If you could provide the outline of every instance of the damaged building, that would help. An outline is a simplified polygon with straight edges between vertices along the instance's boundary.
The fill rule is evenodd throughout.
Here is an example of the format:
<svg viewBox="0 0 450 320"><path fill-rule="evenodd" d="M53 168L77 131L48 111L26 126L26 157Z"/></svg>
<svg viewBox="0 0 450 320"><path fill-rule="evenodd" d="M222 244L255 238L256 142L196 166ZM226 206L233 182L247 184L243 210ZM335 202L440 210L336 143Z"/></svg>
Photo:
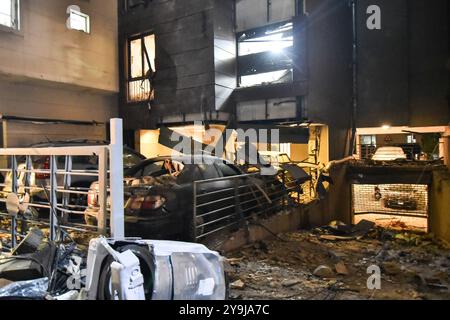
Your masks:
<svg viewBox="0 0 450 320"><path fill-rule="evenodd" d="M68 6L77 4L70 1L47 1L41 2L17 0L13 1L2 1L2 14L0 38L1 45L0 80L1 103L0 108L2 131L2 147L23 147L47 141L59 141L68 139L83 138L94 140L106 140L106 123L118 114L117 96L118 90L117 11L114 4L106 7L102 1L93 1L79 5L85 18L88 19L83 28L82 23L68 28L77 18ZM80 31L74 27L85 30Z"/></svg>
<svg viewBox="0 0 450 320"><path fill-rule="evenodd" d="M285 299L289 300L330 299L449 299L450 191L450 4L445 0L311 0L120 0L60 1L0 0L0 240L0 297L11 296L69 300L222 300ZM382 290L367 285L369 270L381 275ZM77 279L77 287L64 287L71 274ZM120 286L127 276L136 290Z"/></svg>

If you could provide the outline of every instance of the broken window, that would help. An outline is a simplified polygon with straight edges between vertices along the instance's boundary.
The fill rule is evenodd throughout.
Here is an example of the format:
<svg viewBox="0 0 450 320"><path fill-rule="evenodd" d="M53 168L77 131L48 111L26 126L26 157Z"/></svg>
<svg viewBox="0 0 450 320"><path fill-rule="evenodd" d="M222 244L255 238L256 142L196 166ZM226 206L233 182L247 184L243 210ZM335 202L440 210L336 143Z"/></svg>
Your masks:
<svg viewBox="0 0 450 320"><path fill-rule="evenodd" d="M19 17L19 0L0 0L0 25L9 28L16 30L20 30Z"/></svg>
<svg viewBox="0 0 450 320"><path fill-rule="evenodd" d="M128 102L134 102L149 101L154 99L153 81L156 71L156 62L155 64L156 53L155 34L148 34L132 38L129 40L128 49L129 65L128 86Z"/></svg>
<svg viewBox="0 0 450 320"><path fill-rule="evenodd" d="M364 145L376 146L377 145L376 140L376 136L374 135L364 135L360 137L361 141L361 144Z"/></svg>
<svg viewBox="0 0 450 320"><path fill-rule="evenodd" d="M360 159L364 160L365 159L371 159L372 157L375 153L377 149L377 139L376 135L361 135L360 138L359 149L359 153Z"/></svg>
<svg viewBox="0 0 450 320"><path fill-rule="evenodd" d="M417 140L414 134L410 134L412 135L408 135L407 138L407 143L410 144L416 144L417 142Z"/></svg>
<svg viewBox="0 0 450 320"><path fill-rule="evenodd" d="M293 23L289 21L274 24L267 26L238 33L237 37L238 47L239 83L242 87L292 82L293 78L293 61L292 57L293 51Z"/></svg>

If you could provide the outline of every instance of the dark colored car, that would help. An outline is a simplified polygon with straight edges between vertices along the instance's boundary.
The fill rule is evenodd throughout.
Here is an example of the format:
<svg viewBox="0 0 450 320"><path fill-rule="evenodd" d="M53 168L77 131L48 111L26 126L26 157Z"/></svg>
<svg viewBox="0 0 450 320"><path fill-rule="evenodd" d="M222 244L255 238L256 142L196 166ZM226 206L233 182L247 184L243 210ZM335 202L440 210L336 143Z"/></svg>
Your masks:
<svg viewBox="0 0 450 320"><path fill-rule="evenodd" d="M235 194L233 189L236 183L240 185L248 184L248 179L238 167L219 158L208 156L182 156L178 157L161 157L147 160L125 172L125 230L127 236L156 239L193 241L195 237L196 223L194 222L193 207L194 182L222 178L243 176L235 180L229 179L224 179L202 182L199 192L215 193L215 197L208 195L201 200L212 202L203 208L209 212L220 211L221 217L211 215L196 222L205 223L224 216L224 208L230 207L230 215L234 209ZM97 199L97 194L93 190L88 198L89 208L85 211L86 223L95 225L98 212ZM238 190L242 196L241 200L248 207L255 206L254 196L246 188L242 188ZM98 189L98 182L91 185L91 190ZM263 180L258 179L251 182L264 184ZM202 215L202 208L197 211L197 217ZM271 178L276 186L281 187L272 176ZM218 201L218 194L222 200Z"/></svg>
<svg viewBox="0 0 450 320"><path fill-rule="evenodd" d="M410 187L404 186L393 186L386 189L383 199L384 206L391 209L410 210L414 211L418 209L418 203L416 195L417 191L411 186Z"/></svg>

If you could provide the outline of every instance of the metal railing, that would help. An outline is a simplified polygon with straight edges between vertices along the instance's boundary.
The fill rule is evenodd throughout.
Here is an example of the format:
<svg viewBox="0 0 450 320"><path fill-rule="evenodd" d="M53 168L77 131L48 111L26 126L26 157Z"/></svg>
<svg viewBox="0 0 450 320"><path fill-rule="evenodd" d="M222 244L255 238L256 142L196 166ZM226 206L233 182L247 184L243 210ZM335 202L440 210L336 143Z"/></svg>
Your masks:
<svg viewBox="0 0 450 320"><path fill-rule="evenodd" d="M0 157L6 157L7 168L0 168L0 172L4 177L4 183L0 184L1 193L0 202L0 232L9 232L11 239L11 249L15 248L18 240L24 237L31 226L45 227L49 228L49 239L53 241L60 239L63 231L89 232L107 235L117 238L124 238L123 187L123 160L122 119L111 119L111 145L70 147L31 148L0 149ZM87 200L90 182L99 181L98 200L99 209L96 226L91 226L84 223L84 212L87 207ZM16 194L22 204L23 208L19 214L8 212L7 203L12 194ZM95 164L89 164L90 168L83 169L76 161L77 157L89 157L97 160ZM73 181L83 179L84 186L77 186ZM110 199L110 205L107 204L108 194ZM1 227L10 226L6 230ZM107 222L109 218L110 224L109 228ZM83 222L79 223L80 217ZM45 164L42 169L43 160Z"/></svg>
<svg viewBox="0 0 450 320"><path fill-rule="evenodd" d="M236 176L198 181L194 182L193 195L193 205L195 232L194 238L198 241L203 241L207 238L222 232L238 229L252 222L256 222L258 218L271 216L302 204L302 195L304 186L291 179L284 173L271 177L256 173Z"/></svg>

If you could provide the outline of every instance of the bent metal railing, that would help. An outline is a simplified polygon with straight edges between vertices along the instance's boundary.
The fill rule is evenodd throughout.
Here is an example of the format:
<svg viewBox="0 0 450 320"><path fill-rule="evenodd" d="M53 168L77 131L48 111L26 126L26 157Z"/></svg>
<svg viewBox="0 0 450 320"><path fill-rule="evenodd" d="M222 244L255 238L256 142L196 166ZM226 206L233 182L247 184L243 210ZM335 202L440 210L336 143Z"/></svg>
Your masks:
<svg viewBox="0 0 450 320"><path fill-rule="evenodd" d="M17 241L25 237L30 226L47 227L49 231L49 239L53 241L59 239L62 231L89 232L108 235L114 238L124 238L123 187L123 153L122 120L118 119L111 119L111 144L102 146L0 149L0 157L5 158L6 168L0 168L0 172L4 178L4 182L0 184L0 219L3 223L0 227L0 232L9 233L11 240L10 249L15 249ZM72 184L74 177L83 177L90 180L99 182L98 199L99 209L97 219L97 225L92 226L77 221L81 219L84 223L84 212L87 207L87 198L89 191L89 187L77 187ZM9 194L16 194L20 200L26 202L24 211L17 215L8 212L6 205ZM75 169L73 160L77 157L89 157L96 160L96 164L91 164L98 169ZM45 159L47 165L43 168L36 168L37 159ZM110 195L110 206L106 204ZM9 227L5 229L5 220ZM35 213L30 215L30 210ZM73 199L78 200L74 204Z"/></svg>
<svg viewBox="0 0 450 320"><path fill-rule="evenodd" d="M284 172L274 176L263 176L258 173L198 181L194 182L193 195L194 238L201 243L211 236L232 230L237 230L249 223L257 223L258 219L274 215L302 204L302 196L305 185L291 179Z"/></svg>

